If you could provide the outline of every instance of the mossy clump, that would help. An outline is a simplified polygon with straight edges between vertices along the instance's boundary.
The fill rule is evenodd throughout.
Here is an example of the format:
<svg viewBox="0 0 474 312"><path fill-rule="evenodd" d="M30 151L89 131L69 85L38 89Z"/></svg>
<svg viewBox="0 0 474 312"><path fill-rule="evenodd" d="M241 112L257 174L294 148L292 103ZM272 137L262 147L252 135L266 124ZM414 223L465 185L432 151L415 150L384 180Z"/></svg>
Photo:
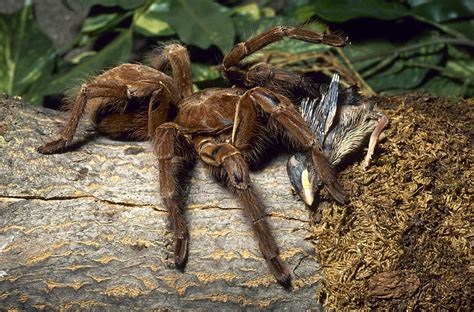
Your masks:
<svg viewBox="0 0 474 312"><path fill-rule="evenodd" d="M385 130L386 138L378 147L371 166L364 172L361 164L350 166L340 174L345 188L351 192L350 204L344 206L329 202L321 207L321 220L313 225L312 232L317 254L324 269L324 280L318 294L320 301L329 309L373 309L470 310L471 286L474 282L471 250L473 242L472 221L473 164L471 140L474 100L455 101L431 96L427 94L410 94L397 96L376 98L380 109L390 118L390 126Z"/></svg>

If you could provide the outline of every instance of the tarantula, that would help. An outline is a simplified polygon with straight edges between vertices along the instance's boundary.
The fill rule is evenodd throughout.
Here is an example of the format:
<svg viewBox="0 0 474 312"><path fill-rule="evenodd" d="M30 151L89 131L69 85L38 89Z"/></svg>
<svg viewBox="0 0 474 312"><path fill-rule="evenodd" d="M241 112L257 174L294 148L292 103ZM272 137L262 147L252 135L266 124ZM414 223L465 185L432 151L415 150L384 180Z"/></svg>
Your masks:
<svg viewBox="0 0 474 312"><path fill-rule="evenodd" d="M123 64L105 72L82 85L72 104L71 115L59 139L45 144L37 149L40 153L47 154L63 151L71 142L83 111L87 109L98 131L114 138L151 139L158 159L160 192L175 235L174 261L177 268L183 269L187 260L189 235L185 218L180 208L180 188L178 176L183 165L194 162L197 158L203 161L212 174L239 199L247 216L251 221L263 256L277 281L286 286L290 284L291 276L286 265L279 257L279 250L265 217L264 207L251 183L249 175L249 165L261 160L262 150L272 144L277 137L284 137L289 145L310 155L317 175L335 200L342 203L346 201L346 194L336 179L335 172L324 155L320 143L305 122L294 103L296 98L303 96L311 96L318 91L308 79L301 75L273 67L265 63L250 65L242 64L243 59L266 46L287 37L313 43L322 43L334 46L345 46L347 38L339 35L314 32L304 28L278 26L236 45L225 55L221 69L223 75L233 86L229 88L210 88L193 93L189 57L186 49L179 44L167 45L161 53L152 57L150 66L135 64ZM165 73L167 66L171 67L169 75Z"/></svg>

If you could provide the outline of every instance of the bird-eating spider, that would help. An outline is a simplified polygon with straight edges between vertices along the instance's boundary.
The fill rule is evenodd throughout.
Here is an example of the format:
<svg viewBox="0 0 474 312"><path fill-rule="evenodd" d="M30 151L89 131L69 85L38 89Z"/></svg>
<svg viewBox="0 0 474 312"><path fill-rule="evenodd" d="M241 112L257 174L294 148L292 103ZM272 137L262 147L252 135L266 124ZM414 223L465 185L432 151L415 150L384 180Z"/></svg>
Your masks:
<svg viewBox="0 0 474 312"><path fill-rule="evenodd" d="M232 84L231 88L209 88L193 93L189 57L185 48L177 44L169 45L151 59L150 66L135 64L123 64L107 71L83 84L72 103L71 115L59 138L38 148L39 153L47 154L60 152L70 144L84 110L88 111L94 124L98 131L113 138L150 139L158 159L160 195L168 211L175 238L174 262L177 267L183 269L187 261L189 236L185 217L180 207L180 187L179 182L180 168L198 159L202 160L213 176L234 194L242 204L245 214L251 221L261 251L272 274L284 286L290 285L291 276L285 263L280 259L278 246L265 217L264 207L249 178L249 164L260 162L263 149L274 143L276 138L281 138L289 145L310 155L317 175L335 200L342 203L346 201L346 194L336 179L335 172L324 155L320 143L305 122L294 103L295 99L302 96L312 96L317 89L304 76L271 66L265 63L247 65L242 62L246 57L268 45L286 37L313 43L320 43L336 46L344 46L348 38L333 34L325 34L298 27L277 26L235 46L224 58L221 70L223 75Z"/></svg>

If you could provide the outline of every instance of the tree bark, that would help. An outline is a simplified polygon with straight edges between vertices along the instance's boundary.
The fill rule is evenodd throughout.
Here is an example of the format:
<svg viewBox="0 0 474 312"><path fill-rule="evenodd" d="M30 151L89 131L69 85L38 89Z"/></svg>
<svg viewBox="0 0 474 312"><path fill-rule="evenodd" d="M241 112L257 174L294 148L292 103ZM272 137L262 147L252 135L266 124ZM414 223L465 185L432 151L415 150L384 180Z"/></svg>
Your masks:
<svg viewBox="0 0 474 312"><path fill-rule="evenodd" d="M190 232L189 260L184 273L176 270L173 263L173 239L167 220L167 213L159 197L156 161L147 142L123 142L110 140L96 135L87 121L82 122L73 146L67 153L45 156L36 152L36 147L55 136L64 123L65 113L32 107L18 100L2 98L0 102L0 308L68 309L101 308L110 309L174 309L195 308L224 310L269 308L298 310L321 309L316 296L321 277L321 268L314 255L314 247L306 238L309 234L309 212L291 191L285 167L286 155L280 155L262 170L252 173L251 177L266 206L266 211L282 253L293 277L292 289L287 290L277 284L262 258L249 223L232 195L216 183L199 163L194 170L190 183L187 216Z"/></svg>

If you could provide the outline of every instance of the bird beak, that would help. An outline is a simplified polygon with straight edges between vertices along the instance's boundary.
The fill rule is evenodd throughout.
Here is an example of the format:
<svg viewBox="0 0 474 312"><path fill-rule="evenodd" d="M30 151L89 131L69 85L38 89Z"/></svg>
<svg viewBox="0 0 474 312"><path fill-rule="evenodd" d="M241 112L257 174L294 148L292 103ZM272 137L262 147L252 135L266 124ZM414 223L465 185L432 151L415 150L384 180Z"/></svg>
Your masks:
<svg viewBox="0 0 474 312"><path fill-rule="evenodd" d="M297 153L289 158L287 165L287 172L291 183L295 191L300 197L308 206L312 206L314 202L315 198L314 178L312 172L307 168L311 168L310 166L311 159L308 159L304 154Z"/></svg>
<svg viewBox="0 0 474 312"><path fill-rule="evenodd" d="M301 180L302 189L300 192L300 196L303 200L308 206L312 206L312 205L314 201L314 192L313 185L310 178L310 174L306 168L302 171Z"/></svg>

